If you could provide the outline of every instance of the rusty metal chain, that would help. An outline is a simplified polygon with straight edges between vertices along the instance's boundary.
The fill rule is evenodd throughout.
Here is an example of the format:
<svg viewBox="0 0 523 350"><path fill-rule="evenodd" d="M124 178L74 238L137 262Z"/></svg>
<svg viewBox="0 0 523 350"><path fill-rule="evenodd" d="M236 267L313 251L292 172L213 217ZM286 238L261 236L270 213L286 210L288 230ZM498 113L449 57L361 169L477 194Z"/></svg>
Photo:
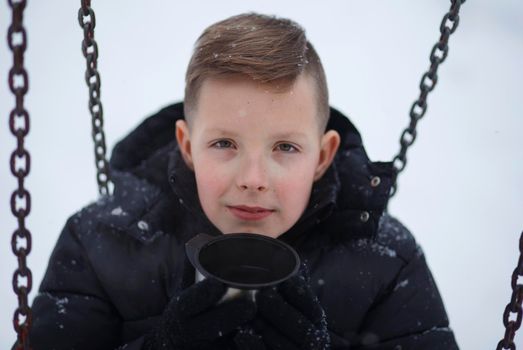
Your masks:
<svg viewBox="0 0 523 350"><path fill-rule="evenodd" d="M28 295L32 288L32 274L27 265L27 257L31 250L31 232L26 228L25 221L31 210L31 197L29 192L24 186L25 178L30 172L30 155L24 146L24 139L29 131L29 114L24 105L24 99L29 87L28 74L24 66L24 55L27 45L27 37L23 22L23 16L26 5L26 0L7 0L12 12L12 21L8 29L7 38L9 47L13 54L13 67L9 70L8 79L9 87L15 98L15 106L10 113L9 118L10 131L17 138L17 148L11 153L10 164L11 173L17 178L18 187L12 194L10 200L11 211L18 221L18 227L13 233L11 243L12 250L18 260L18 266L13 275L12 285L18 299L18 304L13 317L13 326L17 334L16 349L30 349L28 337L32 317L30 307L28 303Z"/></svg>
<svg viewBox="0 0 523 350"><path fill-rule="evenodd" d="M397 177L404 169L407 163L407 159L406 155L409 147L413 144L417 136L416 127L419 120L422 119L427 109L427 96L434 88L438 80L437 71L439 66L446 58L448 54L448 41L451 34L454 33L459 23L459 12L461 4L466 0L451 0L451 6L449 12L445 14L440 26L440 37L438 42L434 45L430 54L430 60L431 64L429 70L423 74L420 84L420 94L418 98L412 105L410 111L410 124L402 133L400 139L401 148L399 152L393 159L394 177L390 195L391 199L397 191Z"/></svg>
<svg viewBox="0 0 523 350"><path fill-rule="evenodd" d="M520 328L523 317L523 309L522 305L523 301L523 233L522 231L519 242L519 246L520 256L516 267L513 272L511 280L512 294L510 302L507 305L503 314L503 321L505 328L505 334L503 339L498 344L496 350L507 349L515 350L516 346L514 342L515 333ZM511 320L511 314L515 316ZM521 278L521 281L517 280Z"/></svg>
<svg viewBox="0 0 523 350"><path fill-rule="evenodd" d="M101 82L99 73L97 68L98 48L97 44L94 38L94 29L96 24L94 12L90 5L91 0L81 0L81 7L78 12L78 20L81 28L83 28L84 36L82 43L82 52L86 60L86 65L85 80L89 90L89 101L88 105L92 118L92 138L94 142L95 160L97 171L97 181L100 195L106 195L110 194L110 180L109 165L106 156L106 149L105 136L103 128L103 111L100 92Z"/></svg>

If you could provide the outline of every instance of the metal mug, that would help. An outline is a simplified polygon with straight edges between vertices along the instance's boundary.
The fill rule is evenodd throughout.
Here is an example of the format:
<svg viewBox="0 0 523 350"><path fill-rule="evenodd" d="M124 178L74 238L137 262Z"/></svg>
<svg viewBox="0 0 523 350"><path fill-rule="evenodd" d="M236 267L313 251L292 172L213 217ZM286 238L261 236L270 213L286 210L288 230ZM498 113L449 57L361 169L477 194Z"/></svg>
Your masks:
<svg viewBox="0 0 523 350"><path fill-rule="evenodd" d="M196 270L195 283L209 277L215 278L228 286L226 293L220 302L243 295L254 300L256 293L260 288L274 286L295 275L299 271L300 261L298 254L291 246L277 239L258 234L246 233L235 233L213 236L201 233L197 235L187 242L185 246L187 257Z"/></svg>

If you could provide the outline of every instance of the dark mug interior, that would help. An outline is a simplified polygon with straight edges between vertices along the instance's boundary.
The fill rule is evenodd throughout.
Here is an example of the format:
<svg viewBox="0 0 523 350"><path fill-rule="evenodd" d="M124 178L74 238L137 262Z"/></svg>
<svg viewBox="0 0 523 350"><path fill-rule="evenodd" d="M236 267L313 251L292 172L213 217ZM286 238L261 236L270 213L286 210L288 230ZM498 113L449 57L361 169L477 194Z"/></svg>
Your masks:
<svg viewBox="0 0 523 350"><path fill-rule="evenodd" d="M300 261L299 256L293 248L283 242L276 239L257 234L241 233L236 233L213 237L205 235L207 239L202 240L200 234L188 242L186 246L191 246L191 241L199 242L199 246L187 250L190 262L206 277L213 277L232 287L243 289L255 289L275 285L289 278L298 272Z"/></svg>

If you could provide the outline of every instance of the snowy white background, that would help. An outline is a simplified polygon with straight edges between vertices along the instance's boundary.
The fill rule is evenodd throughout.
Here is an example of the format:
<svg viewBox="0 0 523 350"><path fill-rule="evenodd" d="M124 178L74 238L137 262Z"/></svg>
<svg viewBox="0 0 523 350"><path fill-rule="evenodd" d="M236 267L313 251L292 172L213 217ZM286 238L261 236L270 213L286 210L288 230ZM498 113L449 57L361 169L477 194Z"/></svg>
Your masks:
<svg viewBox="0 0 523 350"><path fill-rule="evenodd" d="M459 30L451 37L449 57L440 69L438 86L430 96L427 116L420 122L418 139L409 155L409 164L400 179L399 191L389 209L412 230L424 250L443 297L457 339L462 349L493 349L504 334L502 313L510 298L510 277L518 259L518 237L523 228L523 139L523 100L521 95L523 44L523 2L515 0L470 0L463 5ZM325 1L321 7L317 1L135 1L93 1L97 17L96 36L100 48L99 69L102 75L102 98L106 119L106 136L111 147L144 118L165 105L183 98L183 79L194 41L207 25L229 16L250 10L292 18L303 25L324 62L331 94L331 104L350 116L362 133L367 150L372 160L390 160L397 151L400 132L408 123L408 111L417 94L420 77L429 65L428 55L439 34L440 20L451 2L442 0L350 1ZM33 249L28 260L35 279L31 299L35 295L52 248L67 217L97 197L84 72L85 64L80 49L82 32L77 22L78 0L29 1L25 22L29 38L26 65L30 73L30 89L25 102L31 116L31 131L26 143L33 159L27 185L32 194L32 210L27 223L33 235ZM9 244L16 224L8 205L10 195L17 183L8 170L8 160L16 142L8 131L7 116L15 101L7 89L7 72L12 60L3 34L0 50L0 114L4 120L0 129L0 229L0 284L0 347L7 350L15 339L11 318L17 301L10 285L16 262ZM0 25L2 33L6 33L10 16L6 2L0 2ZM518 348L523 346L523 330L515 337Z"/></svg>

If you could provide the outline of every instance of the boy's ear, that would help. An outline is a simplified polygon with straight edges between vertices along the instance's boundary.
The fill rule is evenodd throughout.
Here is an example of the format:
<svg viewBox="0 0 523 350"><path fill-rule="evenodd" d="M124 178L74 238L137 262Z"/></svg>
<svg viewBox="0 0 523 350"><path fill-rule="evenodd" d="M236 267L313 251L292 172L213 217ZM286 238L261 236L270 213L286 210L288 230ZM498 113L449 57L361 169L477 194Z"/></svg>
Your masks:
<svg viewBox="0 0 523 350"><path fill-rule="evenodd" d="M331 164L338 149L340 144L340 137L337 131L333 130L328 130L322 137L320 145L320 153L319 158L314 177L314 182L321 178Z"/></svg>
<svg viewBox="0 0 523 350"><path fill-rule="evenodd" d="M185 120L178 120L176 123L176 137L179 148L183 158L187 166L192 170L194 169L192 158L190 136L188 126Z"/></svg>

